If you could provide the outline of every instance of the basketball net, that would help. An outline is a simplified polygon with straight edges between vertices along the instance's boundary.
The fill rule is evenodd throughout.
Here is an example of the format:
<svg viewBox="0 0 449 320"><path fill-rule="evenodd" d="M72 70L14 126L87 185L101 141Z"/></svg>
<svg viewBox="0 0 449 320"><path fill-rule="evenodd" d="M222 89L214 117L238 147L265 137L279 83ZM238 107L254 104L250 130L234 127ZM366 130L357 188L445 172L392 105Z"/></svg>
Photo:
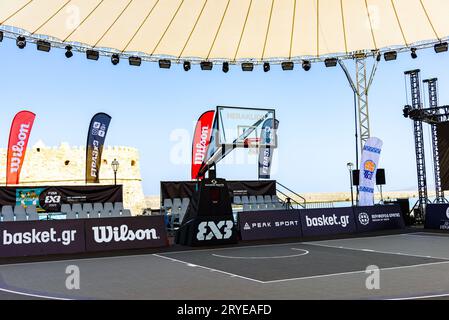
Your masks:
<svg viewBox="0 0 449 320"><path fill-rule="evenodd" d="M246 138L244 142L244 146L249 149L248 152L251 155L258 155L259 153L260 142L260 138Z"/></svg>

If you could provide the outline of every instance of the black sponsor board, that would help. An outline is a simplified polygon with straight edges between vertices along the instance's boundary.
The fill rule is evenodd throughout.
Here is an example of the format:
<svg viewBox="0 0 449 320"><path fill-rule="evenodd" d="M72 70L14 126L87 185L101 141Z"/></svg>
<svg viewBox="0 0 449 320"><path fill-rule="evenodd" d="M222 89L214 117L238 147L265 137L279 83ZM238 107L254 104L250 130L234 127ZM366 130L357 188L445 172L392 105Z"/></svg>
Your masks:
<svg viewBox="0 0 449 320"><path fill-rule="evenodd" d="M0 257L11 257L58 254L80 253L85 251L84 220L56 220L54 221L35 221L13 222L4 222L0 223Z"/></svg>
<svg viewBox="0 0 449 320"><path fill-rule="evenodd" d="M382 230L395 229L400 229L405 227L404 221L401 212L400 206L396 205L383 205L385 206L356 207L354 211L357 228L358 232L366 232Z"/></svg>
<svg viewBox="0 0 449 320"><path fill-rule="evenodd" d="M298 238L302 236L302 234L299 210L280 210L276 211L243 212L240 212L238 216L240 231L242 240L259 240L266 239L289 238Z"/></svg>
<svg viewBox="0 0 449 320"><path fill-rule="evenodd" d="M444 230L449 231L449 204L428 204L426 207L425 228L429 229Z"/></svg>
<svg viewBox="0 0 449 320"><path fill-rule="evenodd" d="M271 180L265 181L255 180L257 181L226 181L229 192L231 197L236 196L247 196L270 195L276 195L276 181ZM161 196L162 204L165 199L184 198L192 198L194 193L198 190L198 183L194 181L176 181L172 182L164 181L161 184Z"/></svg>
<svg viewBox="0 0 449 320"><path fill-rule="evenodd" d="M85 220L86 247L86 251L105 251L127 249L135 249L161 247L168 245L167 236L164 221L164 216L143 216L141 217L113 218L101 219L89 219Z"/></svg>
<svg viewBox="0 0 449 320"><path fill-rule="evenodd" d="M237 233L232 216L227 215L225 216L209 216L198 217L186 222L177 234L176 242L188 246L203 246L218 245L233 244L237 243Z"/></svg>
<svg viewBox="0 0 449 320"><path fill-rule="evenodd" d="M300 216L303 235L304 237L315 236L320 236L340 234L348 234L356 232L356 225L354 219L354 213L352 208L332 208L330 209L310 209L300 210Z"/></svg>
<svg viewBox="0 0 449 320"><path fill-rule="evenodd" d="M8 205L13 206L19 205L25 207L32 205L36 205L38 212L61 212L61 204L90 203L123 202L123 187L119 185L117 186L41 186L35 187L31 186L23 187L0 187L0 206Z"/></svg>

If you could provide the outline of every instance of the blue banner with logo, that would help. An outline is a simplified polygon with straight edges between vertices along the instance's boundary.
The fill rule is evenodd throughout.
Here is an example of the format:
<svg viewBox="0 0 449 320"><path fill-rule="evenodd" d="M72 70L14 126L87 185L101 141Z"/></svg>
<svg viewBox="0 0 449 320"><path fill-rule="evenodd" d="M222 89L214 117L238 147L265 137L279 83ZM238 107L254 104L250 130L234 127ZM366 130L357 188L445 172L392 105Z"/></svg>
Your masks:
<svg viewBox="0 0 449 320"><path fill-rule="evenodd" d="M357 227L358 232L368 232L382 230L397 229L401 229L405 227L405 224L401 213L401 209L399 205L384 205L382 206L356 207L355 210L355 219Z"/></svg>
<svg viewBox="0 0 449 320"><path fill-rule="evenodd" d="M359 198L359 206L374 206L374 192L376 175L379 163L380 156L383 143L380 139L373 137L368 139L363 149L362 154L362 158L360 170Z"/></svg>
<svg viewBox="0 0 449 320"><path fill-rule="evenodd" d="M97 113L92 119L89 128L86 150L86 183L100 183L99 178L101 163L102 153L108 129L111 121L111 117L105 113Z"/></svg>
<svg viewBox="0 0 449 320"><path fill-rule="evenodd" d="M263 124L262 128L261 137L259 152L259 179L270 179L271 175L272 160L274 152L274 148L270 146L273 140L276 139L276 132L279 125L279 120L267 119Z"/></svg>
<svg viewBox="0 0 449 320"><path fill-rule="evenodd" d="M449 231L449 204L428 204L426 207L425 228L429 229L444 230Z"/></svg>

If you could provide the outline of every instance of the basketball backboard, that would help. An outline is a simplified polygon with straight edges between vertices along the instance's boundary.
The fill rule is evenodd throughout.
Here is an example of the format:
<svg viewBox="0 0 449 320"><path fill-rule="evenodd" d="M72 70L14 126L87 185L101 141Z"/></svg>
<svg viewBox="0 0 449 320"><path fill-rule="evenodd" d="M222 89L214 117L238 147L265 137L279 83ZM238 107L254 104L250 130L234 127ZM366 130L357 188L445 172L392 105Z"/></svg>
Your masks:
<svg viewBox="0 0 449 320"><path fill-rule="evenodd" d="M240 107L232 107L218 106L216 114L215 123L216 136L215 143L217 147L223 146L228 147L256 148L263 147L267 147L276 148L277 144L275 132L273 128L275 120L275 109L246 108ZM262 139L262 136L266 137L266 134L262 135L264 130L269 133L268 138Z"/></svg>

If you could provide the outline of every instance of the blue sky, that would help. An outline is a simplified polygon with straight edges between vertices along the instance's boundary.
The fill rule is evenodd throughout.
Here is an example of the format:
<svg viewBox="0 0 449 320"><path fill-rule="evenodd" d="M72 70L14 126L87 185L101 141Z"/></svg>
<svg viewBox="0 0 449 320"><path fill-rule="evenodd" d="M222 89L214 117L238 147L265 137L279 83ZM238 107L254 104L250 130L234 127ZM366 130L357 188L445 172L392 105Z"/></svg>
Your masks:
<svg viewBox="0 0 449 320"><path fill-rule="evenodd" d="M190 72L184 72L181 65L173 65L170 70L160 69L156 63L143 63L141 67L132 67L124 60L114 67L108 58L102 56L98 62L87 60L83 54L76 53L72 59L66 59L62 50L52 49L50 53L38 52L32 43L23 50L19 50L11 39L5 39L0 45L0 147L6 148L11 120L16 112L25 109L35 112L37 117L30 141L30 146L40 139L51 146L66 142L72 145L85 144L88 124L93 114L102 111L113 117L106 144L133 146L140 150L144 190L147 195L159 193L159 181L189 179L190 170L189 163L191 138L196 120L201 113L220 105L275 108L280 122L279 133L279 147L275 155L276 163L273 178L301 193L347 191L349 181L346 163L354 160L354 120L353 95L341 68L326 69L323 64L314 64L310 72L304 72L298 64L293 71L285 72L278 66L272 66L271 71L265 74L259 65L254 72L242 72L239 66L231 66L231 71L225 75L217 65L212 71L202 71L195 64ZM401 114L406 101L403 71L420 67L423 78L438 77L440 81L440 104L449 103L449 93L444 90L449 83L449 54L436 54L430 49L418 53L420 58L412 60L409 54L401 54L396 62L381 62L370 92L370 109L372 134L385 142L380 166L386 168L388 184L384 190L414 189L416 185L416 175L412 123ZM234 161L218 165L218 176L230 179L257 179L257 164L239 164ZM430 155L429 130L425 127L427 149ZM428 175L432 177L431 159L428 157ZM239 150L236 155L246 158L247 150ZM346 65L353 69L354 62L347 60ZM431 177L428 184L434 184Z"/></svg>

